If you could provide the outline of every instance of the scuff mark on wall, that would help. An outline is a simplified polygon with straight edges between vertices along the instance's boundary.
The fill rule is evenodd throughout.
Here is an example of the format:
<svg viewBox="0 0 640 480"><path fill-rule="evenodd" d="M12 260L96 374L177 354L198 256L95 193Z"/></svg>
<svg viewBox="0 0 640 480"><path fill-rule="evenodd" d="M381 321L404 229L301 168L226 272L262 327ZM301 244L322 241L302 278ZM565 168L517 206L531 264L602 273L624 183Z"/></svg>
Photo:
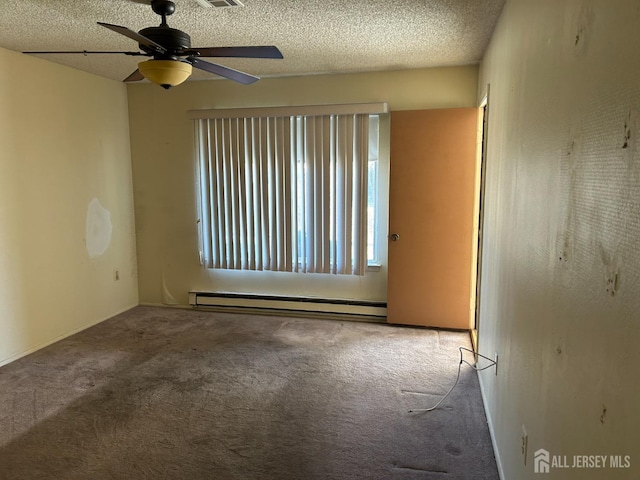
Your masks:
<svg viewBox="0 0 640 480"><path fill-rule="evenodd" d="M562 206L565 219L564 223L560 229L560 234L558 238L557 257L560 263L563 279L563 284L566 286L570 284L571 278L570 272L572 267L569 263L573 258L574 248L574 236L577 223L575 214L577 198L576 185L578 173L578 164L581 157L581 144L578 140L579 132L576 132L577 127L572 125L568 133L568 138L560 159L561 165L561 183L564 194L563 202Z"/></svg>
<svg viewBox="0 0 640 480"><path fill-rule="evenodd" d="M629 140L631 139L631 130L629 126L627 121L625 121L624 130L624 141L622 147L624 149L628 148L629 144Z"/></svg>
<svg viewBox="0 0 640 480"><path fill-rule="evenodd" d="M165 273L163 270L162 277L162 303L165 305L179 305L180 303L173 295L168 287L167 282L165 277Z"/></svg>
<svg viewBox="0 0 640 480"><path fill-rule="evenodd" d="M615 296L617 287L618 279L618 272L608 272L605 276L606 286L606 292L611 296Z"/></svg>
<svg viewBox="0 0 640 480"><path fill-rule="evenodd" d="M590 31L592 29L595 18L594 10L589 6L585 6L582 10L577 18L577 25L575 30L574 45L577 53L584 54L587 50Z"/></svg>
<svg viewBox="0 0 640 480"><path fill-rule="evenodd" d="M94 198L89 204L87 211L86 222L86 229L85 238L87 253L92 258L102 255L109 247L111 242L112 228L111 217L110 212L101 205L97 198Z"/></svg>
<svg viewBox="0 0 640 480"><path fill-rule="evenodd" d="M630 108L624 121L623 130L623 135L621 149L625 150L624 154L629 168L633 168L634 163L637 159L636 155L637 153L637 133L639 130L638 111L632 108Z"/></svg>
<svg viewBox="0 0 640 480"><path fill-rule="evenodd" d="M615 257L615 256L608 253L604 246L600 245L599 247L601 259L604 266L604 276L606 293L611 296L615 296L618 288L619 274L619 270L618 262Z"/></svg>

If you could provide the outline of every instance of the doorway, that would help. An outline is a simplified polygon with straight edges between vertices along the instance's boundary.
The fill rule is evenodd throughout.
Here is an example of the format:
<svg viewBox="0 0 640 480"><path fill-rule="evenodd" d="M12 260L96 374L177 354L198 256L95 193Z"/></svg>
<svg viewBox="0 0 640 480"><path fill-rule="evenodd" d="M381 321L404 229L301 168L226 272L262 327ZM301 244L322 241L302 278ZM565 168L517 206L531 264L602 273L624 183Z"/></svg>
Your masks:
<svg viewBox="0 0 640 480"><path fill-rule="evenodd" d="M481 278L484 229L485 196L486 182L487 144L488 122L489 88L487 84L487 92L480 103L479 110L478 153L478 163L477 170L478 174L477 183L476 216L477 221L476 230L477 234L475 254L475 267L472 281L475 285L473 298L474 304L474 313L473 326L471 332L471 337L474 351L478 352L478 334L480 327Z"/></svg>

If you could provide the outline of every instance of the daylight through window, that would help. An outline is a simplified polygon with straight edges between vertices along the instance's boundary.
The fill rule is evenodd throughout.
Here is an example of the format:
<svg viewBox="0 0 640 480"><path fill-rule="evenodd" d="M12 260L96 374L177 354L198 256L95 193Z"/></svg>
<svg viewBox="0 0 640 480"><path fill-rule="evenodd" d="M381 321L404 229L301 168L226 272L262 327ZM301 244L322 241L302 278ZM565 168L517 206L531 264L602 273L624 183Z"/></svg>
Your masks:
<svg viewBox="0 0 640 480"><path fill-rule="evenodd" d="M236 116L228 118L201 118L196 120L200 184L203 261L209 268L363 275L367 265L378 262L376 240L378 168L379 116L367 113L271 116Z"/></svg>

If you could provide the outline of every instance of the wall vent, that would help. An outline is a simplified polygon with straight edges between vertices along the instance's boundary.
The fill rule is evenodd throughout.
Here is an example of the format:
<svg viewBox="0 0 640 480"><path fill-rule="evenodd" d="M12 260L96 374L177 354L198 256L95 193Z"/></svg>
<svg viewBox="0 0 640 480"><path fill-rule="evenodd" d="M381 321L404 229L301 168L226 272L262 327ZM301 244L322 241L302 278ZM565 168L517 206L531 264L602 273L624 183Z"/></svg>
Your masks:
<svg viewBox="0 0 640 480"><path fill-rule="evenodd" d="M215 7L219 8L226 7L240 7L245 6L238 0L195 0L199 5L206 7Z"/></svg>

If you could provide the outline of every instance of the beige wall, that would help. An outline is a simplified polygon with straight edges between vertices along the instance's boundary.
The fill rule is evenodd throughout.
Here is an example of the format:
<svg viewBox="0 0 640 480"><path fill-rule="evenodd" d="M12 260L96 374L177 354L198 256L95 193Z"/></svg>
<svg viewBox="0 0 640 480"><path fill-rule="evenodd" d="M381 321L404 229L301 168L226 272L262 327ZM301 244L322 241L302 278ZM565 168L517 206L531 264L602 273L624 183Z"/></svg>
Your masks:
<svg viewBox="0 0 640 480"><path fill-rule="evenodd" d="M573 459L573 455L631 455L631 470L552 470L550 479L640 478L640 383L637 378L640 361L640 64L637 50L640 43L640 4L635 0L540 0L508 0L481 69L479 94L490 83L487 196L479 342L480 352L491 357L499 353L498 376L492 369L479 374L505 479L534 479L533 454L539 448ZM522 424L528 432L528 456L525 468L520 450Z"/></svg>
<svg viewBox="0 0 640 480"><path fill-rule="evenodd" d="M133 207L126 88L118 83L0 48L0 365L67 335L96 323L137 304L137 286ZM115 269L119 270L120 281L113 280Z"/></svg>
<svg viewBox="0 0 640 480"><path fill-rule="evenodd" d="M472 106L476 103L477 67L450 68L359 74L278 78L266 78L251 86L243 86L224 80L190 82L168 91L147 83L129 85L130 119L137 228L140 302L155 304L186 304L188 290L256 292L272 294L323 296L337 298L354 298L385 301L386 297L386 266L379 272L370 272L364 277L296 275L283 273L261 274L238 272L208 271L199 266L193 138L193 126L186 113L192 109L376 102L388 102L392 110L465 107Z"/></svg>

